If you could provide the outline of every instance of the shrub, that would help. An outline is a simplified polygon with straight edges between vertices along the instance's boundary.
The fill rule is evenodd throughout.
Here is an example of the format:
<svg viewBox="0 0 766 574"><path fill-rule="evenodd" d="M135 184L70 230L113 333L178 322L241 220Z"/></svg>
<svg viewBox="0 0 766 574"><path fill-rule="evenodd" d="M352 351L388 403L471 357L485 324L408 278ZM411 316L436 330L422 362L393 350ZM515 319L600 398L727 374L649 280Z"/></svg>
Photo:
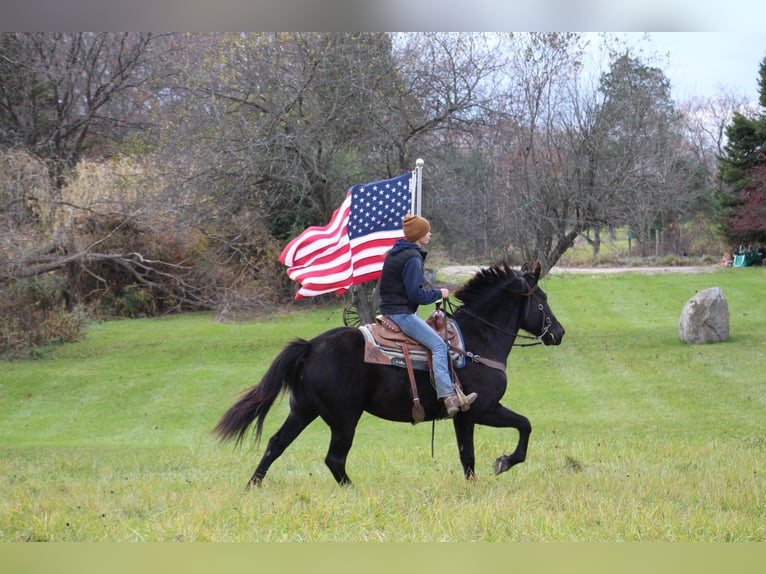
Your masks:
<svg viewBox="0 0 766 574"><path fill-rule="evenodd" d="M157 314L157 308L154 295L148 288L134 284L130 284L123 287L120 294L114 300L114 310L118 316L129 318L135 318L145 316L153 316Z"/></svg>
<svg viewBox="0 0 766 574"><path fill-rule="evenodd" d="M83 331L86 316L83 307L67 308L65 294L59 277L47 275L8 283L0 287L0 357L8 359L23 358L31 348L47 345L74 341L80 338Z"/></svg>

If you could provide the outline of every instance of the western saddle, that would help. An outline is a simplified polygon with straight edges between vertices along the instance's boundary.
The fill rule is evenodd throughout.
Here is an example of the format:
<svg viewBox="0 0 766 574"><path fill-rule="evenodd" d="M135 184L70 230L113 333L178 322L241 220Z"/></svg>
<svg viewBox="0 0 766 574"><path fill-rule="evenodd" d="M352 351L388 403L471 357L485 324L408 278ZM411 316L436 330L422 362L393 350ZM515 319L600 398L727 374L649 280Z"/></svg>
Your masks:
<svg viewBox="0 0 766 574"><path fill-rule="evenodd" d="M389 318L383 315L378 315L375 323L361 326L360 329L365 339L365 362L369 363L395 366L408 369L413 402L412 412L414 425L424 420L425 414L419 398L414 373L414 369L430 371L431 353L425 346L407 335ZM462 388L454 369L464 367L466 354L464 344L459 328L453 319L447 317L445 312L437 307L431 314L426 321L446 342L450 356L450 370L457 393L462 394Z"/></svg>

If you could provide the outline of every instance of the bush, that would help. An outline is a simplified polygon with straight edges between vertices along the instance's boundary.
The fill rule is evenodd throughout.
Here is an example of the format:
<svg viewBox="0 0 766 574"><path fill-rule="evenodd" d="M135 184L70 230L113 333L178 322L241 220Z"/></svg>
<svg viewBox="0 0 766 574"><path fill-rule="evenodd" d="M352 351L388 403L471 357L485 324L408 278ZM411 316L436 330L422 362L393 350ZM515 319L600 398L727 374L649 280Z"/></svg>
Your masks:
<svg viewBox="0 0 766 574"><path fill-rule="evenodd" d="M79 306L72 310L68 310L64 308L59 308L49 314L47 318L44 322L43 328L46 333L46 344L61 344L76 341L81 338L87 319L87 315L83 306Z"/></svg>
<svg viewBox="0 0 766 574"><path fill-rule="evenodd" d="M149 316L153 316L157 314L157 308L155 298L153 294L148 288L134 284L130 284L123 287L119 296L114 299L114 310L118 316L129 318L133 318Z"/></svg>
<svg viewBox="0 0 766 574"><path fill-rule="evenodd" d="M17 281L4 285L0 289L0 357L7 359L16 359L26 357L30 349L51 344L58 344L78 340L82 334L86 317L83 307L67 309L65 295L58 277L52 276L41 276L29 280Z"/></svg>

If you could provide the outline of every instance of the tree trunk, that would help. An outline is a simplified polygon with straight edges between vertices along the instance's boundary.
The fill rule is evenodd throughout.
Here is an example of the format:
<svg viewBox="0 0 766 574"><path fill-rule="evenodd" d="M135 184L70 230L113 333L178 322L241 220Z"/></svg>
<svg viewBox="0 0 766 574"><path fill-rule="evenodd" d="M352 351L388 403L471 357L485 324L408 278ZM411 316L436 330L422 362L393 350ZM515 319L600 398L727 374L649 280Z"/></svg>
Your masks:
<svg viewBox="0 0 766 574"><path fill-rule="evenodd" d="M600 229L596 228L594 231L594 236L592 242L592 254L594 259L597 258L600 252L601 241L600 236Z"/></svg>
<svg viewBox="0 0 766 574"><path fill-rule="evenodd" d="M559 240L548 255L546 263L544 267L544 274L547 274L550 269L555 265L567 250L573 247L575 240L580 233L581 229L577 228L570 231L565 235L559 238Z"/></svg>

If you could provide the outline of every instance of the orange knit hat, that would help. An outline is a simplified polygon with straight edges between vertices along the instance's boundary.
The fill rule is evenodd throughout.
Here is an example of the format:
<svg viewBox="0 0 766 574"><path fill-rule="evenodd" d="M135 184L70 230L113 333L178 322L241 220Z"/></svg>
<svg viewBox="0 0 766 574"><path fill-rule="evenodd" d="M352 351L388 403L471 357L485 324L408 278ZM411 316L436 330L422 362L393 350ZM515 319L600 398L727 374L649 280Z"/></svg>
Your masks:
<svg viewBox="0 0 766 574"><path fill-rule="evenodd" d="M424 237L425 237L430 230L430 225L427 219L417 215L407 214L404 219L402 225L405 237L408 241L415 242Z"/></svg>

